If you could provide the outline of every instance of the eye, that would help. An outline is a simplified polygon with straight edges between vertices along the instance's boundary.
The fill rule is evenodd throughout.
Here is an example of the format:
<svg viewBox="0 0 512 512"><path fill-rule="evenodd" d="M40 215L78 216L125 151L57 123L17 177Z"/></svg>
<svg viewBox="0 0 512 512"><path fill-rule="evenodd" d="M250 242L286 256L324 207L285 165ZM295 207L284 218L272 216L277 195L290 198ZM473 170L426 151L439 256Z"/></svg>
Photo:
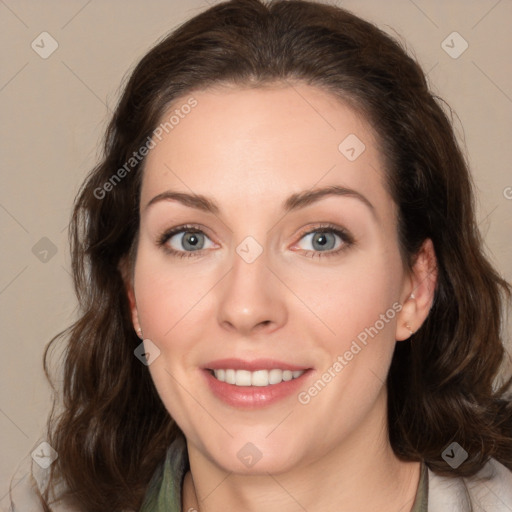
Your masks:
<svg viewBox="0 0 512 512"><path fill-rule="evenodd" d="M207 249L213 248L215 245L204 232L200 227L192 225L182 225L166 231L159 236L157 240L157 245L162 247L165 252L173 256L180 257L188 257L197 256ZM346 230L330 225L322 225L303 234L299 241L306 240L306 245L310 244L313 248L303 247L302 243L297 244L298 248L304 250L307 257L323 257L336 255L346 250L354 244L354 239Z"/></svg>
<svg viewBox="0 0 512 512"><path fill-rule="evenodd" d="M157 244L162 247L168 253L180 257L185 257L194 256L194 253L200 252L204 249L210 249L214 244L202 230L195 226L180 226L164 232L158 239Z"/></svg>
<svg viewBox="0 0 512 512"><path fill-rule="evenodd" d="M354 243L354 239L346 230L330 225L323 225L311 230L301 237L306 243L299 243L297 246L307 252L306 256L315 257L319 257L332 256L338 254L347 249Z"/></svg>

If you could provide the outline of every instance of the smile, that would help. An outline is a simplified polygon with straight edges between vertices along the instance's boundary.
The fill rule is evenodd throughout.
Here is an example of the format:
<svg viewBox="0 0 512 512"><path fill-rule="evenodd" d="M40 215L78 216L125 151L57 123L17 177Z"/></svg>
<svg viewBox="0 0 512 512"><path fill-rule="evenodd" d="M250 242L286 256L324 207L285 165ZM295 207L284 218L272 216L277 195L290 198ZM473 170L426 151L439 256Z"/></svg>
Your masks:
<svg viewBox="0 0 512 512"><path fill-rule="evenodd" d="M265 369L253 371L229 369L216 369L210 370L212 374L218 381L233 385L247 387L252 386L259 387L270 386L293 380L301 376L305 370L294 370L296 371L277 369L273 369L267 370Z"/></svg>
<svg viewBox="0 0 512 512"><path fill-rule="evenodd" d="M290 399L306 386L307 381L313 373L313 369L308 366L288 363L282 360L270 359L245 360L236 358L230 358L207 362L201 369L208 388L216 399L231 407L245 409L256 409L269 406L282 400Z"/></svg>

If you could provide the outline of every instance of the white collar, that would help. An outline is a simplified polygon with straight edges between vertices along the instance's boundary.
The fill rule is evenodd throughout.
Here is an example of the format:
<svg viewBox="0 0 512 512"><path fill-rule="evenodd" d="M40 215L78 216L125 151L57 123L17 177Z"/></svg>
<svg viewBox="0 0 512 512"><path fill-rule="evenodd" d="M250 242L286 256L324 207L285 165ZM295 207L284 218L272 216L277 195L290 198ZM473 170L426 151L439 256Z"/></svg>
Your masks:
<svg viewBox="0 0 512 512"><path fill-rule="evenodd" d="M428 512L512 512L512 472L496 460L491 458L481 470L473 476L453 478L438 475L428 469Z"/></svg>

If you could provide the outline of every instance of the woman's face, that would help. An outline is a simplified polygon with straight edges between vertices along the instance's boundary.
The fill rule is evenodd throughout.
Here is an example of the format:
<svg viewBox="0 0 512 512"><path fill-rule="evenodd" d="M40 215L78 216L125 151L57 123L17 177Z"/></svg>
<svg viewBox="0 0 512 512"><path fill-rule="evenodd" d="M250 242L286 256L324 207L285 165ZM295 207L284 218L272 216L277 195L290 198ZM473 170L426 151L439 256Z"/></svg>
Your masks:
<svg viewBox="0 0 512 512"><path fill-rule="evenodd" d="M397 212L384 183L383 163L370 127L357 113L322 90L305 85L267 89L216 89L192 94L198 104L179 119L155 145L147 157L141 193L140 232L131 298L134 323L161 352L148 367L163 403L188 438L189 445L211 463L231 472L280 472L338 450L357 445L351 442L362 436L370 446L384 425L386 406L385 381L396 340L408 337L402 306L412 291L411 281L402 264L397 239ZM187 103L188 95L173 105L172 111Z"/></svg>

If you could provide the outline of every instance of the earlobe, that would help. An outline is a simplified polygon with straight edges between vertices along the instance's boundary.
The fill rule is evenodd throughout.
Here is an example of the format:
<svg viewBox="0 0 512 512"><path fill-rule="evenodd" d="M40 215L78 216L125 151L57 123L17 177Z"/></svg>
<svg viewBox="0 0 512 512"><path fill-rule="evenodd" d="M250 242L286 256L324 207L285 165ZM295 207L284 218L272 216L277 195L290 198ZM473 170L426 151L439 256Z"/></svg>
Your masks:
<svg viewBox="0 0 512 512"><path fill-rule="evenodd" d="M418 331L430 312L434 299L438 276L437 261L433 244L430 239L426 239L423 243L417 255L411 272L403 291L405 298L402 303L403 305L400 314L397 318L396 337L397 341L408 339L417 331Z"/></svg>
<svg viewBox="0 0 512 512"><path fill-rule="evenodd" d="M411 337L417 329L412 327L411 324L417 315L417 305L415 301L415 295L412 294L403 302L401 311L397 318L395 339L398 341L402 341Z"/></svg>

